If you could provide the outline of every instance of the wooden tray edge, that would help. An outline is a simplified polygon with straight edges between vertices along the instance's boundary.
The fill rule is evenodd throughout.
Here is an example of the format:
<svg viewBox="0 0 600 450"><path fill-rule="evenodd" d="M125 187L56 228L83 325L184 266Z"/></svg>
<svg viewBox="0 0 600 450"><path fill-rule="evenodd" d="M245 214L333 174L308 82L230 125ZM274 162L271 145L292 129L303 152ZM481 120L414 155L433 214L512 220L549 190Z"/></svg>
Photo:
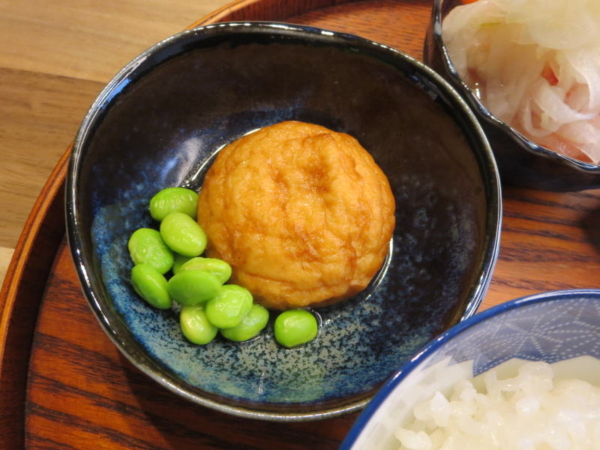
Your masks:
<svg viewBox="0 0 600 450"><path fill-rule="evenodd" d="M190 25L187 29L219 22L240 21L254 21L258 20L271 21L283 21L290 17L303 14L318 9L351 2L357 0L296 0L292 1L270 0L236 0L220 8Z"/></svg>
<svg viewBox="0 0 600 450"><path fill-rule="evenodd" d="M26 392L28 366L32 342L40 303L56 252L64 235L64 184L71 147L70 145L54 169L40 193L23 229L7 271L0 295L0 406L0 448L10 449L23 447L24 439L24 407Z"/></svg>

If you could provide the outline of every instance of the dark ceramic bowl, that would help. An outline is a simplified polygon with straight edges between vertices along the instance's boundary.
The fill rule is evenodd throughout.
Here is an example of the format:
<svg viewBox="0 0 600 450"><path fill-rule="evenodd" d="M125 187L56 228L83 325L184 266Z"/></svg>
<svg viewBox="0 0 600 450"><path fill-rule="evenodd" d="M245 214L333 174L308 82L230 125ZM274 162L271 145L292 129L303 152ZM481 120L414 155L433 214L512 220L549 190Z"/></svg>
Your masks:
<svg viewBox="0 0 600 450"><path fill-rule="evenodd" d="M69 242L84 292L102 327L126 357L158 383L198 404L246 417L276 420L306 420L333 416L362 408L394 370L428 340L476 311L488 286L498 252L501 212L499 180L492 154L482 130L466 104L448 84L426 66L388 47L357 37L312 28L272 23L230 23L189 30L163 41L133 60L108 84L89 111L76 138L68 176L67 201ZM395 196L397 224L387 263L367 290L346 302L317 311L323 323L316 341L289 351L275 344L271 323L260 337L242 345L218 339L207 346L193 346L181 336L176 310L157 311L136 297L128 279L132 265L125 244L135 228L155 226L146 208L149 200L158 190L172 185L201 189L203 176L220 148L252 130L289 119L315 123L355 136L372 154L389 178Z"/></svg>
<svg viewBox="0 0 600 450"><path fill-rule="evenodd" d="M536 144L493 115L480 101L476 95L460 77L453 66L444 43L442 27L442 21L453 8L463 4L461 0L435 0L426 39L424 53L424 61L446 79L463 97L471 107L483 127L494 152L503 182L525 187L555 191L575 191L600 187L600 166L591 163L587 163L562 155L542 146Z"/></svg>
<svg viewBox="0 0 600 450"><path fill-rule="evenodd" d="M556 375L565 378L577 378L600 386L600 290L571 290L549 292L522 298L495 306L453 327L419 351L418 355L402 367L378 393L356 421L340 448L342 450L396 450L401 446L395 435L397 428L414 420L413 412L415 405L430 398L437 390L447 395L455 384L462 380L467 380L493 369L498 371L500 379L515 376L516 368L526 361L543 361L552 365Z"/></svg>

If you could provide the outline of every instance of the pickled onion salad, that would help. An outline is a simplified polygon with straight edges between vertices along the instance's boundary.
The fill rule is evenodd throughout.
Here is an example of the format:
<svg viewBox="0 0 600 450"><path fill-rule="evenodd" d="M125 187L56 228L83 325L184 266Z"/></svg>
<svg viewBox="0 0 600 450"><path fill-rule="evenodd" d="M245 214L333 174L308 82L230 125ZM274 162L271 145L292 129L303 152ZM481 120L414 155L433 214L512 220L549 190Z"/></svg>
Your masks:
<svg viewBox="0 0 600 450"><path fill-rule="evenodd" d="M500 379L495 368L478 377L483 383L467 380L459 381L447 396L438 391L431 398L414 406L412 421L408 425L398 428L395 435L399 442L399 450L597 450L600 446L600 388L582 380L556 377L550 364L543 362L526 362L520 368L516 377ZM482 384L479 390L475 387Z"/></svg>
<svg viewBox="0 0 600 450"><path fill-rule="evenodd" d="M536 143L559 153L584 161L600 164L600 0L480 0L452 9L443 22L443 36L452 62L463 81L472 88L483 104L497 117Z"/></svg>

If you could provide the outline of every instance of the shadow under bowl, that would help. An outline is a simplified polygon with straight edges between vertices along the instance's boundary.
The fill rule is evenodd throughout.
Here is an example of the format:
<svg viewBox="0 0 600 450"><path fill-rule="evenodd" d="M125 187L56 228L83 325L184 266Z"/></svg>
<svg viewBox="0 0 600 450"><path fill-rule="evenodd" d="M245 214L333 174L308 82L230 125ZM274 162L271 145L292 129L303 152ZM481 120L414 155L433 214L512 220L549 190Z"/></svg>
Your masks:
<svg viewBox="0 0 600 450"><path fill-rule="evenodd" d="M575 191L600 188L600 166L575 159L558 153L545 147L538 145L493 115L481 102L474 92L460 77L453 65L444 42L442 24L443 20L452 9L463 4L462 0L434 0L431 19L427 32L423 58L426 63L445 78L463 97L470 106L479 120L489 140L499 168L502 182L523 187L554 191Z"/></svg>
<svg viewBox="0 0 600 450"><path fill-rule="evenodd" d="M240 416L271 420L310 420L340 415L363 407L402 361L408 360L419 346L476 311L487 289L498 252L501 215L501 202L498 173L486 138L470 110L452 88L428 67L390 48L358 37L296 25L257 22L218 24L186 31L159 43L131 62L109 83L92 106L77 135L68 174L67 213L69 243L86 298L105 332L130 361L161 385L198 404ZM387 262L367 290L346 302L317 310L321 323L319 336L309 344L289 350L275 344L271 322L261 336L241 345L218 338L207 346L195 346L185 340L180 332L177 310L156 311L136 296L129 282L132 265L127 250L127 238L139 227L157 227L146 210L150 198L159 190L173 185L198 189L218 149L249 132L285 120L310 122L353 135L371 154L390 180L396 203L396 228Z"/></svg>

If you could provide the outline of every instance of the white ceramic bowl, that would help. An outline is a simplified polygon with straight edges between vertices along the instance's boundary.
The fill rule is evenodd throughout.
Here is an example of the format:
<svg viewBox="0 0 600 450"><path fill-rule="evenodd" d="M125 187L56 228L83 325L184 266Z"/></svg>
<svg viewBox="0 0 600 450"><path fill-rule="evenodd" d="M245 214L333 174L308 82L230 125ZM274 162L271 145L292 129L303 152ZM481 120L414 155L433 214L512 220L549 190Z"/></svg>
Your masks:
<svg viewBox="0 0 600 450"><path fill-rule="evenodd" d="M417 403L428 399L437 391L443 392L461 380L469 379L500 365L507 372L526 361L543 361L552 364L556 376L583 379L600 387L600 290L573 290L551 292L518 299L487 310L453 327L418 352L411 361L404 365L376 395L356 421L340 448L356 450L370 449L385 450L397 450L401 444L394 436L395 431L412 417L413 408Z"/></svg>

